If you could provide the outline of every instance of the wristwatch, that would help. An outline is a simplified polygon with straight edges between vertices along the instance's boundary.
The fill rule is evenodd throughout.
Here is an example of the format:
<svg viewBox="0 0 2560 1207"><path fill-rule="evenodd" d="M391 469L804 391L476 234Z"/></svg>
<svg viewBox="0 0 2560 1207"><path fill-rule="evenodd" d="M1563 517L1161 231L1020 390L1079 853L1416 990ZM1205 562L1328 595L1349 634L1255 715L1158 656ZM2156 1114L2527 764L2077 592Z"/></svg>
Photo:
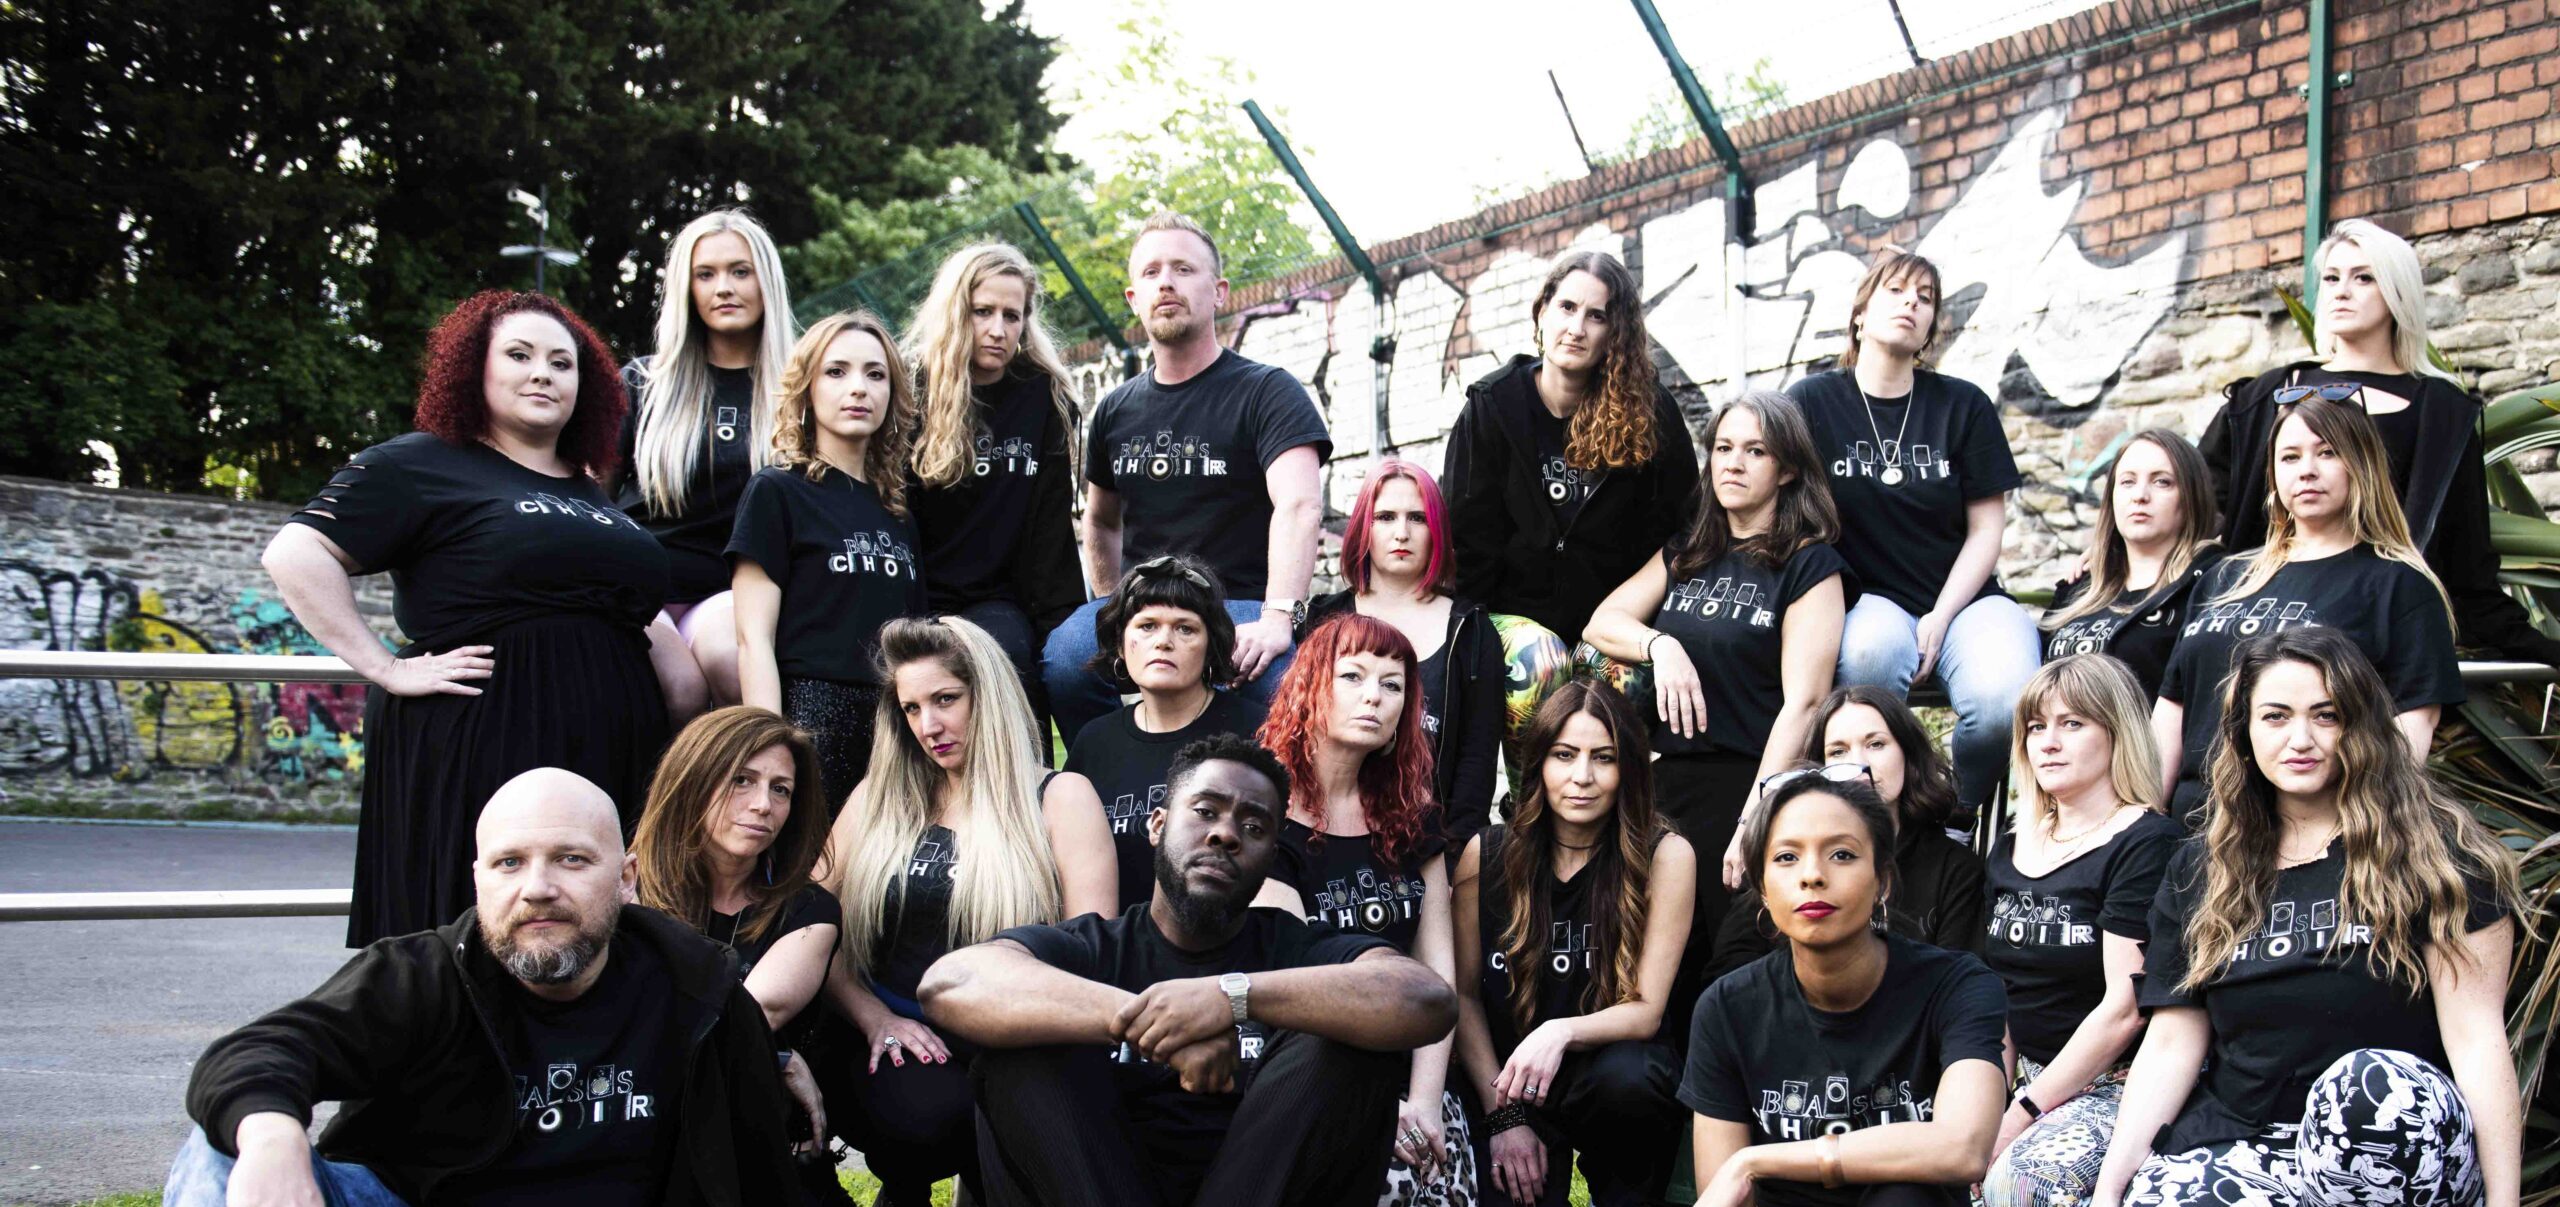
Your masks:
<svg viewBox="0 0 2560 1207"><path fill-rule="evenodd" d="M1248 1013L1247 997L1250 985L1249 978L1241 972L1229 972L1218 978L1218 987L1228 998L1234 1023L1241 1024L1247 1021Z"/></svg>
<svg viewBox="0 0 2560 1207"><path fill-rule="evenodd" d="M1281 613L1287 617L1293 629L1303 624L1305 620L1306 600L1266 600L1262 607L1265 615L1276 612Z"/></svg>

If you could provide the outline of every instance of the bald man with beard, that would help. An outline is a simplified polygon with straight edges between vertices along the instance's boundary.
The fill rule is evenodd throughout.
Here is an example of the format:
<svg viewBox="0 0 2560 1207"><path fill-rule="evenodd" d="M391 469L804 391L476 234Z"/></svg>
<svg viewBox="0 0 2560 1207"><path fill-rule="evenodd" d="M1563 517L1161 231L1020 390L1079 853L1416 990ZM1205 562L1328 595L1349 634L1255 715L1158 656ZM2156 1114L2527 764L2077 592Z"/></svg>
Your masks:
<svg viewBox="0 0 2560 1207"><path fill-rule="evenodd" d="M786 1135L786 1100L764 1015L732 970L727 950L660 912L623 902L636 877L610 797L577 774L546 767L516 776L491 797L477 822L474 909L439 930L376 941L315 991L214 1042L196 1064L186 1100L198 1127L173 1167L163 1200L170 1206L279 1204L339 1207L432 1203L757 1204L803 1202ZM344 1103L315 1146L306 1134L315 1102Z"/></svg>

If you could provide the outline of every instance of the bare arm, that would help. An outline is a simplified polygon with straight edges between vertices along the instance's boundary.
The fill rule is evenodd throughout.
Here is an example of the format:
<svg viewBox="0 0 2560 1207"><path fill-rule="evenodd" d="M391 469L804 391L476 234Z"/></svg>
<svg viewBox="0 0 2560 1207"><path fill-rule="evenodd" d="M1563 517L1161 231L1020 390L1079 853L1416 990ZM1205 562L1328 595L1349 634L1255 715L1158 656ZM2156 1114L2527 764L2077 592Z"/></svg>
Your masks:
<svg viewBox="0 0 2560 1207"><path fill-rule="evenodd" d="M2163 801L2151 802L2166 809L2175 793L2182 762L2184 705L2163 698L2156 701L2152 713L2151 726L2161 761Z"/></svg>
<svg viewBox="0 0 2560 1207"><path fill-rule="evenodd" d="M1085 486L1084 543L1089 584L1095 597L1106 597L1116 588L1122 572L1123 509L1120 494L1089 483Z"/></svg>
<svg viewBox="0 0 2560 1207"><path fill-rule="evenodd" d="M646 631L650 645L649 655L653 671L661 685L671 730L679 730L702 710L708 697L708 686L695 658L675 627L663 613L651 621Z"/></svg>
<svg viewBox="0 0 2560 1207"><path fill-rule="evenodd" d="M1424 861L1423 874L1425 889L1413 957L1445 983L1453 984L1456 977L1451 919L1451 896L1446 860L1436 856ZM1445 1089L1456 1030L1453 1026L1447 1036L1415 1051L1407 1095L1408 1102L1431 1104L1435 1111Z"/></svg>
<svg viewBox="0 0 2560 1207"><path fill-rule="evenodd" d="M1738 891L1743 883L1742 833L1759 807L1758 782L1800 760L1815 712L1832 689L1845 617L1845 590L1837 574L1803 593L1788 609L1782 621L1781 638L1783 702L1774 717L1750 791L1728 848L1721 853L1719 873L1725 886Z"/></svg>
<svg viewBox="0 0 2560 1207"><path fill-rule="evenodd" d="M1617 587L1595 610L1580 637L1606 656L1630 663L1645 663L1652 657L1646 646L1660 634L1649 621L1659 612L1668 594L1668 572L1663 555L1657 551L1628 579Z"/></svg>
<svg viewBox="0 0 2560 1207"><path fill-rule="evenodd" d="M2144 968L2142 945L2134 939L2114 933L2102 933L2101 944L2106 989L2099 1005L2084 1017L2062 1049L2057 1052L2038 1077L2021 1089L2042 1110L2050 1111L2072 1097L2120 1059L2142 1031L2143 1021L2135 1000L2134 977ZM2011 1104L2001 1121L2002 1148L2031 1122L2024 1108Z"/></svg>
<svg viewBox="0 0 2560 1207"><path fill-rule="evenodd" d="M1459 1019L1455 1033L1456 1055L1463 1073L1470 1079L1480 1103L1494 1102L1494 1083L1502 1064L1492 1044L1480 988L1484 951L1479 923L1482 835L1471 838L1462 853L1452 881L1452 919L1454 983L1459 999ZM1499 1008L1508 1008L1508 1003L1498 1003Z"/></svg>
<svg viewBox="0 0 2560 1207"><path fill-rule="evenodd" d="M2157 1132L2174 1118L2194 1086L2211 1040L2210 1024L2202 1006L2164 1007L2151 1011L2144 1038L2129 1073L2116 1125L2090 1201L2102 1207L2115 1207L2144 1161L2149 1158Z"/></svg>
<svg viewBox="0 0 2560 1207"><path fill-rule="evenodd" d="M775 642L782 593L760 564L743 556L734 560L732 586L734 620L737 633L741 702L780 715L784 708Z"/></svg>
<svg viewBox="0 0 2560 1207"><path fill-rule="evenodd" d="M296 619L332 652L373 683L391 690L396 660L361 618L352 583L356 563L332 541L313 527L294 522L283 526L268 544L261 560ZM465 695L480 695L480 689L456 681L439 690ZM486 669L479 675L456 678L486 678Z"/></svg>
<svg viewBox="0 0 2560 1207"><path fill-rule="evenodd" d="M1637 978L1638 999L1571 1020L1574 1050L1599 1047L1616 1041L1648 1039L1658 1032L1689 932L1696 884L1697 858L1689 843L1676 833L1665 835L1655 851L1642 953Z"/></svg>
<svg viewBox="0 0 2560 1207"><path fill-rule="evenodd" d="M2502 1013L2516 925L2511 918L2465 935L2459 953L2430 950L2427 961L2429 981L2434 991L2437 1019L2453 1078L2471 1109L2487 1207L2516 1207L2520 1194L2523 1130L2520 1093Z"/></svg>
<svg viewBox="0 0 2560 1207"><path fill-rule="evenodd" d="M1093 912L1109 917L1117 912L1117 855L1101 803L1090 781L1079 773L1061 773L1051 780L1043 800L1044 822L1059 872L1062 893L1063 917L1070 918Z"/></svg>
<svg viewBox="0 0 2560 1207"><path fill-rule="evenodd" d="M744 985L762 1008L769 1028L778 1031L794 1019L816 997L826 980L838 934L838 926L820 924L808 926L783 937L755 964Z"/></svg>
<svg viewBox="0 0 2560 1207"><path fill-rule="evenodd" d="M2409 744L2413 758L2422 764L2427 758L2434 734L2441 717L2441 706L2427 705L2396 714L2394 723Z"/></svg>
<svg viewBox="0 0 2560 1207"><path fill-rule="evenodd" d="M1306 600L1317 556L1321 511L1321 461L1314 446L1308 445L1286 450L1265 468L1268 497L1274 509L1268 532L1266 599Z"/></svg>
<svg viewBox="0 0 2560 1207"><path fill-rule="evenodd" d="M2005 529L2006 493L1970 501L1966 505L1966 538L1932 609L1951 617L1976 599L1995 570Z"/></svg>
<svg viewBox="0 0 2560 1207"><path fill-rule="evenodd" d="M1124 990L1050 966L1013 941L1001 938L953 951L932 964L920 984L919 999L933 1025L976 1044L1000 1049L1065 1044L1107 1045L1114 1042L1113 1021L1120 1008L1134 998Z"/></svg>

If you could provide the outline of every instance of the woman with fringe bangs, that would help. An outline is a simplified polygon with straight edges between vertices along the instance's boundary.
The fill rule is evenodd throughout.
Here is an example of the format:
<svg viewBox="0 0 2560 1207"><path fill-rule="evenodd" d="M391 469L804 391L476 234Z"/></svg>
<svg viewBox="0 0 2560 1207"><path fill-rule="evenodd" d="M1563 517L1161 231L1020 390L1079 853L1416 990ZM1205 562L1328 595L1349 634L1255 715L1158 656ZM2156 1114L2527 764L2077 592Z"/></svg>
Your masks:
<svg viewBox="0 0 2560 1207"><path fill-rule="evenodd" d="M828 316L806 331L790 354L774 436L776 465L758 472L742 497L730 545L744 702L786 716L809 733L816 747L830 821L863 776L874 744L872 725L883 684L877 677L876 638L883 623L927 611L906 500L906 464L915 413L909 380L885 324L866 311Z"/></svg>
<svg viewBox="0 0 2560 1207"><path fill-rule="evenodd" d="M1453 879L1453 910L1460 1002L1457 1048L1478 1116L1472 1121L1487 1203L1560 1207L1566 1200L1576 1152L1595 1207L1621 1207L1660 1200L1670 1176L1682 1114L1673 1094L1680 1067L1674 1046L1687 1024L1665 1014L1688 931L1698 862L1689 845L1654 813L1648 742L1631 705L1610 686L1577 679L1543 702L1525 740L1533 758L1507 824L1491 827L1468 843Z"/></svg>
<svg viewBox="0 0 2560 1207"><path fill-rule="evenodd" d="M1586 249L1561 255L1549 271L1529 312L1537 354L1523 355L1472 385L1449 437L1441 483L1448 497L1457 594L1485 606L1501 636L1512 683L1529 686L1512 694L1507 731L1517 733L1535 712L1538 698L1567 677L1567 645L1581 634L1603 597L1662 547L1687 519L1698 479L1697 457L1686 422L1658 379L1636 279L1616 257Z"/></svg>
<svg viewBox="0 0 2560 1207"><path fill-rule="evenodd" d="M685 643L671 652L691 657L659 658L680 720L699 710L706 697L714 707L741 701L727 547L740 497L753 473L774 464L773 427L784 367L798 330L776 245L761 224L739 209L718 209L689 222L670 242L661 275L653 353L628 361L621 375L632 406L621 428L619 468L607 482L618 506L658 537L671 563L664 612Z"/></svg>
<svg viewBox="0 0 2560 1207"><path fill-rule="evenodd" d="M1255 905L1275 907L1343 931L1379 936L1450 981L1455 981L1450 891L1441 814L1433 798L1433 755L1421 719L1417 657L1397 627L1372 617L1345 613L1325 622L1300 642L1296 660L1284 674L1258 739L1289 772L1290 791L1276 859ZM1476 1190L1475 1164L1460 1103L1446 1088L1452 1042L1446 1038L1414 1051L1382 1202L1406 1204L1471 1204Z"/></svg>
<svg viewBox="0 0 2560 1207"><path fill-rule="evenodd" d="M867 775L834 825L823 870L844 906L843 955L826 982L830 1000L866 1040L867 1058L831 1062L817 1071L839 1131L883 1181L883 1206L929 1203L932 1182L957 1174L973 1186L977 1174L972 1088L951 1047L925 1021L915 996L924 973L938 957L1012 927L1113 910L1116 878L1112 844L1088 780L1071 773L1047 772L1032 741L1028 699L1002 649L983 629L955 617L892 620L881 630L874 668L883 685Z"/></svg>
<svg viewBox="0 0 2560 1207"><path fill-rule="evenodd" d="M1085 601L1073 519L1077 409L1071 379L1045 323L1042 277L1019 250L1004 243L980 243L955 251L940 267L906 337L906 351L919 377L921 421L913 456L912 502L929 602L935 612L968 618L995 637L1031 692L1037 715L1046 722L1039 658L1046 635Z"/></svg>
<svg viewBox="0 0 2560 1207"><path fill-rule="evenodd" d="M372 684L364 713L365 755L349 946L445 925L472 905L476 818L483 802L521 771L556 766L589 779L616 801L629 831L671 722L650 652L654 638L677 640L657 614L668 566L658 541L615 507L595 479L610 476L625 399L612 356L596 333L557 301L539 294L486 291L463 301L428 334L415 416L417 431L358 452L269 542L263 562L298 622ZM395 620L411 643L393 655L360 615L351 579L390 571Z"/></svg>
<svg viewBox="0 0 2560 1207"><path fill-rule="evenodd" d="M2444 708L2464 700L2448 596L2411 539L2402 510L2388 489L2387 459L2371 420L2359 409L2314 396L2285 405L2267 451L2266 479L2273 484L2264 546L2229 558L2201 583L2162 680L2152 717L2173 817L2189 824L2207 799L2205 773L2216 753L2210 746L2222 729L2220 685L2235 661L2235 647L2249 637L2315 624L2345 633L2364 649L2390 689L2399 729L2412 756L2423 761Z"/></svg>
<svg viewBox="0 0 2560 1207"><path fill-rule="evenodd" d="M2078 654L2104 653L2118 658L2133 672L2146 695L2156 694L2197 584L2226 554L2217 537L2219 518L2203 458L2182 435L2155 427L2136 433L2103 472L2097 516L2089 548L2091 571L2058 584L2040 625L2048 633L2045 654L2049 662Z"/></svg>
<svg viewBox="0 0 2560 1207"><path fill-rule="evenodd" d="M2429 776L2396 724L2399 706L2352 634L2323 625L2282 630L2241 644L2224 688L2205 833L2173 859L2155 903L2139 1003L2150 1016L2093 1200L2104 1207L2236 1203L2284 1207L2339 1204L2516 1206L2521 1184L2522 1105L2503 1015L2520 896L2513 856Z"/></svg>

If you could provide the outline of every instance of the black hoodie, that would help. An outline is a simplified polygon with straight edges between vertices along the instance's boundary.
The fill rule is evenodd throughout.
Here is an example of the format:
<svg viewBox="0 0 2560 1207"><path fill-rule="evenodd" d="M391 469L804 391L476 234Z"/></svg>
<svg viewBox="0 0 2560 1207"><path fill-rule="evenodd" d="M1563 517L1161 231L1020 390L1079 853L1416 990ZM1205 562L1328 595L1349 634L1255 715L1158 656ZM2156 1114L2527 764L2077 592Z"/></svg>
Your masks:
<svg viewBox="0 0 2560 1207"><path fill-rule="evenodd" d="M230 1155L240 1119L271 1110L308 1122L315 1102L335 1099L344 1105L316 1145L326 1159L364 1165L410 1204L429 1203L447 1179L488 1166L503 1154L519 1127L514 1083L497 1038L514 989L479 935L475 912L442 928L376 941L313 992L215 1041L196 1062L186 1104L214 1147ZM672 1205L798 1204L805 1201L788 1149L787 1106L773 1042L761 1009L744 988L727 949L652 908L624 905L615 943L646 943L667 967L686 1056L675 1143L662 1202Z"/></svg>
<svg viewBox="0 0 2560 1207"><path fill-rule="evenodd" d="M1540 479L1538 448L1530 428L1531 408L1545 407L1535 388L1538 359L1523 355L1469 387L1465 405L1448 438L1441 482L1449 507L1458 578L1456 593L1496 613L1522 615L1547 628L1569 646L1578 640L1598 604L1683 528L1700 477L1695 449L1686 421L1665 391L1654 398L1659 451L1649 463L1628 469L1584 471L1599 482L1570 521L1561 521Z"/></svg>

